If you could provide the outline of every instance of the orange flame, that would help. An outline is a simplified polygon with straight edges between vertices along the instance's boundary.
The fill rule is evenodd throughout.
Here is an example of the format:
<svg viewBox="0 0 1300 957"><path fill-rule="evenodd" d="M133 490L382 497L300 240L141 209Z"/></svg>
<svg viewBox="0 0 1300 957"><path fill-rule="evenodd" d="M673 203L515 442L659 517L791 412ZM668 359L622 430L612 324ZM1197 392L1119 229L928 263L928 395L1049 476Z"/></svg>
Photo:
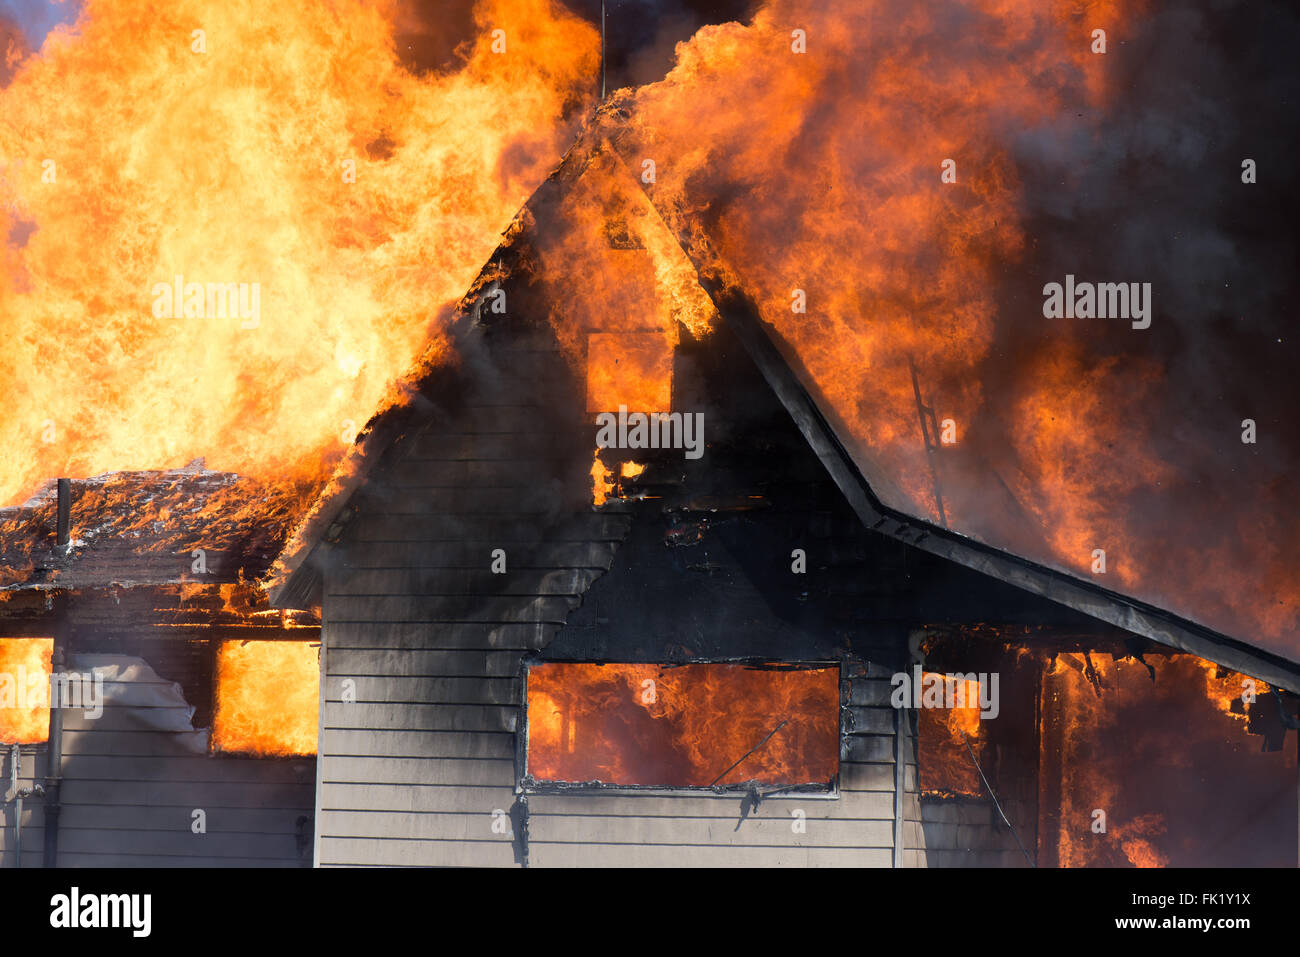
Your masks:
<svg viewBox="0 0 1300 957"><path fill-rule="evenodd" d="M942 682L944 701L965 702L953 708L922 707L918 714L918 756L922 787L926 792L944 794L982 795L984 791L976 768L971 759L971 751L979 758L983 743L980 737L980 684L978 680L951 678L935 673L923 672L923 682L938 679Z"/></svg>
<svg viewBox="0 0 1300 957"><path fill-rule="evenodd" d="M1025 256L1024 194L1010 146L1024 129L1050 127L1063 116L1096 114L1116 101L1115 72L1092 50L1091 31L1104 27L1112 44L1131 34L1149 5L1143 0L956 0L898 8L881 0L844 4L768 0L750 22L708 26L677 48L677 64L663 81L620 94L634 130L618 147L630 167L654 160L657 176L647 189L686 239L709 278L750 294L762 317L793 351L849 446L882 479L875 490L893 506L938 519L909 367L917 366L925 394L963 427L961 449L942 457L946 514L952 528L1090 579L1095 549L1107 551L1106 583L1248 640L1266 640L1293 653L1300 620L1300 569L1293 540L1272 531L1272 518L1291 509L1284 487L1260 489L1268 504L1238 503L1234 521L1197 525L1197 550L1169 550L1161 519L1151 520L1153 495L1184 516L1216 510L1212 492L1162 459L1164 421L1152 421L1165 373L1152 362L1089 358L1077 329L1062 326L1010 359L994 335L1010 321L998 296L998 269ZM955 181L940 175L946 159L955 160Z"/></svg>
<svg viewBox="0 0 1300 957"><path fill-rule="evenodd" d="M0 253L0 308L5 332L0 374L8 408L0 433L0 503L22 498L50 476L178 466L204 456L214 468L276 482L298 477L319 483L364 423L393 396L392 384L423 351L496 244L501 230L560 155L590 93L599 46L596 31L552 0L481 0L474 8L475 30L450 69L416 75L400 63L394 35L408 15L396 1L339 0L324 10L302 5L180 0L162 7L144 0L87 0L74 28L52 32L39 53L25 58L0 96L0 238L16 236ZM208 302L166 302L176 276L185 284L244 284L249 307L257 283L257 317L207 316Z"/></svg>
<svg viewBox="0 0 1300 957"><path fill-rule="evenodd" d="M776 671L729 664L697 664L672 667L644 664L545 663L531 668L528 678L528 769L535 780L643 785L700 786L736 784L752 780L783 784L826 783L834 777L838 768L839 680L837 668Z"/></svg>
<svg viewBox="0 0 1300 957"><path fill-rule="evenodd" d="M1061 866L1109 866L1164 867L1187 842L1183 823L1173 824L1169 818L1182 812L1182 800L1169 800L1178 787L1170 779L1188 769L1204 788L1215 785L1204 777L1206 767L1222 773L1221 784L1253 771L1256 784L1273 781L1278 774L1293 787L1294 757L1291 753L1257 765L1235 765L1246 754L1259 751L1258 747L1242 749L1246 729L1243 709L1230 710L1247 688L1244 676L1227 671L1219 678L1217 665L1186 654L1154 659L1155 681L1140 662L1094 656L1089 663L1082 654L1061 654L1045 677L1045 706L1056 712L1062 722L1058 735L1061 805L1058 850ZM1105 811L1105 832L1096 830L1097 810ZM1255 681L1256 694L1266 693L1268 685ZM1243 786L1239 791L1248 798L1252 789Z"/></svg>
<svg viewBox="0 0 1300 957"><path fill-rule="evenodd" d="M213 749L228 752L249 752L261 755L308 755L316 753L319 710L319 648L310 642L287 641L227 641L222 644L218 656L217 701L213 730Z"/></svg>
<svg viewBox="0 0 1300 957"><path fill-rule="evenodd" d="M53 639L0 639L0 744L26 744L44 742L48 737L50 713L49 694L53 646Z"/></svg>

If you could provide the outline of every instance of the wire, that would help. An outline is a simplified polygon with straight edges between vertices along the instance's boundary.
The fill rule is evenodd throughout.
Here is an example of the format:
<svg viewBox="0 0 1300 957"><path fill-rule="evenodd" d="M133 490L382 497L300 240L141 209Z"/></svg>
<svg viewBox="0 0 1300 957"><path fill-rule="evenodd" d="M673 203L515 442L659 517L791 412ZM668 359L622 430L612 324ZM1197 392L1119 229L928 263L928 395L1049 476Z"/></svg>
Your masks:
<svg viewBox="0 0 1300 957"><path fill-rule="evenodd" d="M760 748L778 731L790 720L788 718L783 720L774 728L757 744L753 747L744 755L715 778L709 785L711 787L716 784L724 777L740 764L748 757Z"/></svg>
<svg viewBox="0 0 1300 957"><path fill-rule="evenodd" d="M997 797L984 774L963 729L958 728L973 763L1000 816L1012 834L1020 850L1031 868L1036 868L1036 864L1027 851L1014 828L1003 811Z"/></svg>

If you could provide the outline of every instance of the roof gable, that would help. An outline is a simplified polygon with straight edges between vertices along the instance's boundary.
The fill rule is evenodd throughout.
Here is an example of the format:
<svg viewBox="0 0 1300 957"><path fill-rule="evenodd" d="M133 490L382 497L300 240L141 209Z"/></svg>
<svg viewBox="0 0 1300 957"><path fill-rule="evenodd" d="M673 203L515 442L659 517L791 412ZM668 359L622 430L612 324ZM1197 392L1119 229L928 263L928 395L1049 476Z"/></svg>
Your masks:
<svg viewBox="0 0 1300 957"><path fill-rule="evenodd" d="M792 348L763 320L752 298L712 270L697 270L697 278L856 513L869 528L1157 642L1186 651L1290 690L1300 690L1300 665L1261 647L1229 636L1157 606L960 533L890 504L905 499L895 486L891 473L859 449L849 452L842 423L837 426L834 409L818 391ZM520 212L495 253L459 305L452 333L458 349L472 352L481 333L484 299L519 262L521 236L545 218L548 207L559 202L597 161L619 151L626 116L616 105L604 108ZM272 591L272 604L289 607L309 592L312 572L307 558L319 542L342 529L337 520L376 457L401 432L401 409L395 409L371 421L346 469L283 555L278 570L283 580ZM708 237L679 210L661 208L650 195L650 207L696 268L707 258ZM1009 490L998 507L1013 515L1017 506ZM412 401L417 403L428 378L411 386Z"/></svg>

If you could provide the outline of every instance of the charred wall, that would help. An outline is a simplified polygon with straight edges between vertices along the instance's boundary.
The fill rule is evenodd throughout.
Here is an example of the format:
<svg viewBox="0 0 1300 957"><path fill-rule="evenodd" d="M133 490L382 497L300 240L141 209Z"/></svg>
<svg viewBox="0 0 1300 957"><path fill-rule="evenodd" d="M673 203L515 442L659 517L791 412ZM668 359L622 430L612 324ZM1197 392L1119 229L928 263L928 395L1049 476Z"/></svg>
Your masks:
<svg viewBox="0 0 1300 957"><path fill-rule="evenodd" d="M609 450L603 465L616 469L620 458L646 466L637 477L619 481L609 502L593 510L591 473L596 430L584 406L582 372L546 328L504 320L484 331L481 349L463 351L460 367L423 392L409 423L347 510L341 534L314 557L324 579L324 681L319 769L317 862L323 866L422 864L682 864L683 845L697 864L894 864L923 864L925 843L916 781L915 716L889 706L890 675L906 665L908 631L930 620L1077 621L1079 616L863 528L741 349L721 328L699 343L683 331L673 364L673 408L704 411L707 452L694 462L677 450ZM741 794L517 793L524 662L536 659L678 662L735 658L841 662L845 670L839 796L801 802L810 824L803 835L790 829L791 797L752 800ZM795 548L807 558L803 573L792 571ZM498 549L506 568L492 571Z"/></svg>

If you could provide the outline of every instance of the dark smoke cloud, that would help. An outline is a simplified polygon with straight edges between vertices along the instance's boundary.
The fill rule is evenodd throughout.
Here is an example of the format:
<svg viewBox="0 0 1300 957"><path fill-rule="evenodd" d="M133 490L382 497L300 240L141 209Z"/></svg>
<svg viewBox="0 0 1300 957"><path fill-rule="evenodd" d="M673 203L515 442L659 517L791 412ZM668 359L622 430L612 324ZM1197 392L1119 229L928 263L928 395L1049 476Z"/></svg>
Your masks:
<svg viewBox="0 0 1300 957"><path fill-rule="evenodd" d="M1300 375L1300 337L1295 328L1300 252L1296 226L1300 203L1293 172L1300 136L1294 117L1300 98L1300 74L1293 68L1300 21L1291 5L1220 0L1210 4L1167 0L1134 25L1134 32L1112 31L1107 66L1116 72L1118 96L1102 115L1080 109L1015 137L1013 151L1022 181L1028 255L1000 292L1002 321L994 352L1010 360L989 367L989 396L1013 391L1016 371L1066 330L1041 316L1042 284L1074 273L1079 279L1152 282L1154 311L1151 329L1139 331L1104 320L1074 320L1069 330L1094 366L1110 359L1116 390L1143 368L1160 369L1159 379L1134 409L1131 429L1097 466L1099 475L1131 454L1153 453L1172 469L1166 487L1139 492L1140 538L1171 543L1168 559L1204 573L1206 561L1229 573L1262 571L1260 556L1240 540L1251 530L1265 529L1277 549L1266 564L1300 568L1300 509L1293 476L1300 465ZM1258 422L1258 445L1241 443L1241 420ZM1242 160L1258 163L1258 183L1242 184ZM1275 600L1266 583L1260 595L1238 600ZM1217 542L1208 558L1196 546Z"/></svg>
<svg viewBox="0 0 1300 957"><path fill-rule="evenodd" d="M747 21L761 4L758 0L605 0L608 90L654 82L662 78L673 65L676 44L688 40L702 25L732 21ZM597 25L601 24L601 0L569 0L570 9Z"/></svg>

